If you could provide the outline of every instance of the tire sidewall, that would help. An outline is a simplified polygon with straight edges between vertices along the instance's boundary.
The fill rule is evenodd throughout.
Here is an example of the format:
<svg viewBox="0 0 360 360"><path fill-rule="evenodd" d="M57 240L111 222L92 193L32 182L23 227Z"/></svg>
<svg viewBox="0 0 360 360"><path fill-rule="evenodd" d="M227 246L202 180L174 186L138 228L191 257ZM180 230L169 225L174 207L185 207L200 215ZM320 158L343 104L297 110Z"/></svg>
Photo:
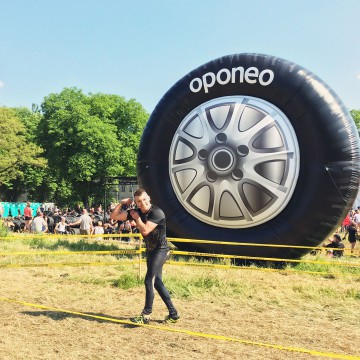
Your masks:
<svg viewBox="0 0 360 360"><path fill-rule="evenodd" d="M348 210L357 193L357 187L351 186L358 181L353 171L346 171L358 156L358 141L352 142L349 134L357 131L348 112L336 94L323 82L313 74L300 66L285 60L270 56L255 54L240 54L221 58L210 62L194 70L180 80L164 95L151 116L142 137L138 159L139 182L149 191L153 202L164 210L167 216L169 233L178 237L202 238L222 241L253 242L265 244L318 245ZM290 121L296 135L300 151L300 170L294 192L289 202L279 215L265 223L251 228L239 229L220 228L203 223L188 213L178 200L173 190L169 174L169 153L173 137L182 121L192 110L208 101L222 97L235 95L253 97L264 100L274 105L282 111ZM264 86L259 83L238 82L221 85L217 82L207 91L193 93L188 86L193 79L202 77L209 72L216 74L222 69L230 69L240 66L245 68L256 67L260 72L269 69L275 74L271 84ZM345 126L349 131L342 131Z"/></svg>

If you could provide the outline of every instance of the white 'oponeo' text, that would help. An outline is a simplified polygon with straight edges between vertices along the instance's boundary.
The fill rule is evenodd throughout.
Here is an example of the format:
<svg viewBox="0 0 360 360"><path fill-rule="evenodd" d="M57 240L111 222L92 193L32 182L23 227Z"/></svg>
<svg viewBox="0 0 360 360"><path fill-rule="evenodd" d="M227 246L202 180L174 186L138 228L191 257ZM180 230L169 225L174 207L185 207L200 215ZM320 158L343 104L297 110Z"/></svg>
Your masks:
<svg viewBox="0 0 360 360"><path fill-rule="evenodd" d="M195 93L200 91L203 88L206 94L210 90L208 89L215 85L215 81L216 82L221 85L224 85L230 82L233 83L237 82L241 83L246 82L250 84L255 84L258 80L260 85L265 86L269 85L273 81L274 77L274 72L269 69L265 69L261 71L255 67L250 67L245 70L242 66L230 69L224 68L219 70L216 75L212 72L205 73L201 78L197 77L191 81L189 86L191 91Z"/></svg>

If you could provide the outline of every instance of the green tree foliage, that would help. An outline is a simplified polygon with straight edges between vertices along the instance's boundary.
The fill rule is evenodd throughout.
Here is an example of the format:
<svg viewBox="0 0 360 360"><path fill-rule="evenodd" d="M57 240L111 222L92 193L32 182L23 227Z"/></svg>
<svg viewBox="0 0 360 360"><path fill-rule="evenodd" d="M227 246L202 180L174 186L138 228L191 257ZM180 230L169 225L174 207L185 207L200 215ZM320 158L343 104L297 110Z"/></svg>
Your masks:
<svg viewBox="0 0 360 360"><path fill-rule="evenodd" d="M350 113L351 114L358 129L360 130L360 110L351 110Z"/></svg>
<svg viewBox="0 0 360 360"><path fill-rule="evenodd" d="M44 191L44 182L46 182L46 187L49 187L48 183L51 178L48 174L49 170L48 166L40 167L27 163L22 166L22 171L23 175L18 177L11 182L11 184L5 192L7 199L14 201L26 191L29 199L39 202L44 202L47 198L48 192ZM31 111L26 108L23 107L19 108L13 108L21 122L26 128L25 136L28 142L34 143L39 146L38 139L38 128L41 118L41 113L38 111Z"/></svg>
<svg viewBox="0 0 360 360"><path fill-rule="evenodd" d="M42 155L43 151L40 147L36 145L33 133L33 128L36 128L39 117L33 117L30 111L26 109L14 109L2 107L0 110L0 185L3 192L13 192L10 198L15 197L18 193L17 186L21 187L21 193L42 181L38 177L36 173L46 168L46 161Z"/></svg>
<svg viewBox="0 0 360 360"><path fill-rule="evenodd" d="M106 176L136 176L136 156L141 134L146 122L148 115L141 105L134 100L126 101L123 97L115 95L97 94L85 95L81 90L74 88L65 88L61 93L51 94L45 98L41 106L43 116L40 122L39 131L39 140L44 149L52 175L56 180L56 185L52 189L55 200L59 203L73 203L81 201L86 207L91 201L102 202L104 181Z"/></svg>

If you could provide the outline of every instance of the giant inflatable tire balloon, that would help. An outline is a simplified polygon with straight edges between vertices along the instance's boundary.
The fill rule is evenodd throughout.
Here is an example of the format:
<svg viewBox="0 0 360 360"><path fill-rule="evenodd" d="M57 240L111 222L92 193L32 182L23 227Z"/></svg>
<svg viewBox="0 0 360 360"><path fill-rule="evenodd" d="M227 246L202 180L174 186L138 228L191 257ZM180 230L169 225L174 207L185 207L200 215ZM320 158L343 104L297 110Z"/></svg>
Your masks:
<svg viewBox="0 0 360 360"><path fill-rule="evenodd" d="M149 192L153 203L161 207L167 216L168 235L175 237L267 245L271 244L296 246L295 248L280 247L176 243L179 248L219 253L261 257L296 258L308 251L297 246L316 246L324 240L344 216L356 197L359 181L359 144L357 130L351 116L335 93L315 75L297 64L271 56L256 54L240 54L216 59L194 70L177 82L162 98L150 117L142 137L138 157L138 175L140 184Z"/></svg>

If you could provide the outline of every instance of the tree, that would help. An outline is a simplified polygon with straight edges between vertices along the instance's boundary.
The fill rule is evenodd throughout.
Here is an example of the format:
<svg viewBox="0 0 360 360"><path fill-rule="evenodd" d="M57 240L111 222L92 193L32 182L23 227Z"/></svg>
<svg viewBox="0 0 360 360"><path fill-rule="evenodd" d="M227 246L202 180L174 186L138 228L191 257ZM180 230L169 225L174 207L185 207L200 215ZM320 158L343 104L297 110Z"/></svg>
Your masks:
<svg viewBox="0 0 360 360"><path fill-rule="evenodd" d="M360 130L360 110L351 110L350 113L351 114L353 118L357 128Z"/></svg>
<svg viewBox="0 0 360 360"><path fill-rule="evenodd" d="M23 175L16 178L11 181L11 185L5 191L8 199L14 201L26 191L28 197L34 201L43 202L47 200L49 194L48 188L50 187L49 181L51 180L50 171L48 166L40 167L29 164L24 164L21 168ZM22 124L24 125L26 129L25 136L28 142L38 145L38 128L41 118L41 113L33 107L32 111L25 107L17 108L13 108Z"/></svg>
<svg viewBox="0 0 360 360"><path fill-rule="evenodd" d="M14 109L2 107L0 110L0 184L3 189L12 189L14 182L26 179L26 169L42 169L46 168L46 161L42 156L43 150L35 144L31 135L31 130L23 124L19 116L21 112ZM31 179L27 178L28 185L31 183ZM21 192L24 192L25 188L21 188Z"/></svg>
<svg viewBox="0 0 360 360"><path fill-rule="evenodd" d="M39 131L39 139L44 149L51 170L58 183L55 193L55 198L59 203L82 202L85 206L89 206L90 201L101 202L105 177L110 176L135 175L137 147L148 115L141 105L134 100L126 101L122 96L101 94L92 94L86 95L80 90L76 88L65 88L61 93L51 94L45 98L41 106L43 116L40 122Z"/></svg>

